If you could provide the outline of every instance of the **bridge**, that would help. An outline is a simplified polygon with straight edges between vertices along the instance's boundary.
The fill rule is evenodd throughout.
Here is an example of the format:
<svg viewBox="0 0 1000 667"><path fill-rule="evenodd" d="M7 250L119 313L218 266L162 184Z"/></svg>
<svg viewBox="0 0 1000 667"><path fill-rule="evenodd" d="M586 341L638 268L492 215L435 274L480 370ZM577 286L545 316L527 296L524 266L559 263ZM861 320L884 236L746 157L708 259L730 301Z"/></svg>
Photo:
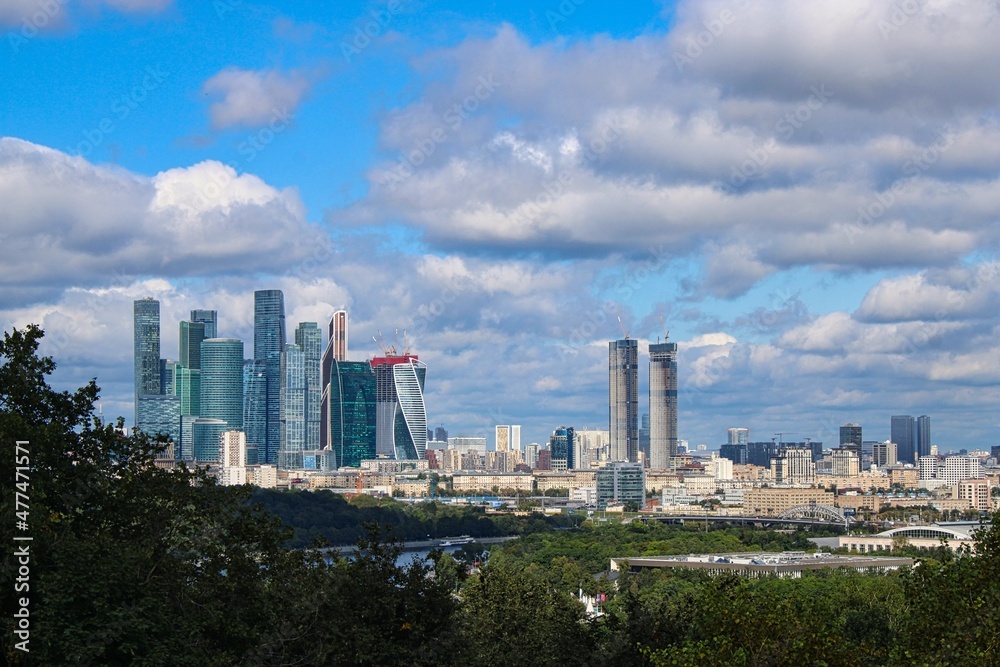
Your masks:
<svg viewBox="0 0 1000 667"><path fill-rule="evenodd" d="M838 508L825 508L833 512L820 511L816 513L814 508L823 506L800 506L789 510L777 516L709 515L642 515L638 518L645 522L654 521L665 523L683 524L688 522L697 523L728 523L736 525L766 526L783 525L800 526L841 527L846 529L849 525L849 519L838 512ZM811 515L805 508L814 511Z"/></svg>

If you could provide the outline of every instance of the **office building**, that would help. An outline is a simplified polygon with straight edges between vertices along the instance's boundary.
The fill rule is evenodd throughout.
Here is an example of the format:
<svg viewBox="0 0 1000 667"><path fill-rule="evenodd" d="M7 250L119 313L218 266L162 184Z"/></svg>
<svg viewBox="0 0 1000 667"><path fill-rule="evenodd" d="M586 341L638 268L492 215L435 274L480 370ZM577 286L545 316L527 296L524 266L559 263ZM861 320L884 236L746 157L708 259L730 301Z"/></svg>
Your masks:
<svg viewBox="0 0 1000 667"><path fill-rule="evenodd" d="M177 364L174 360L161 358L159 361L159 372L160 378L161 394L166 395L174 395L174 371Z"/></svg>
<svg viewBox="0 0 1000 667"><path fill-rule="evenodd" d="M306 398L305 357L300 347L294 344L286 344L280 358L279 440L278 465L279 469L302 469L306 435Z"/></svg>
<svg viewBox="0 0 1000 667"><path fill-rule="evenodd" d="M747 463L747 444L733 443L721 445L720 452L720 457L728 459L735 465L743 465Z"/></svg>
<svg viewBox="0 0 1000 667"><path fill-rule="evenodd" d="M423 459L426 446L426 411L423 394L427 366L414 355L405 354L376 357L370 362L376 377L376 452L378 456L399 459Z"/></svg>
<svg viewBox="0 0 1000 667"><path fill-rule="evenodd" d="M554 431L550 437L549 445L550 459L550 470L557 471L561 471L575 468L576 463L573 459L574 441L574 429L571 427L560 427Z"/></svg>
<svg viewBox="0 0 1000 667"><path fill-rule="evenodd" d="M645 505L645 472L640 464L628 462L612 462L596 471L597 503L597 508L603 510L612 502L616 502L624 504L634 503L637 509L643 509Z"/></svg>
<svg viewBox="0 0 1000 667"><path fill-rule="evenodd" d="M362 460L376 459L376 437L377 393L375 374L369 362L353 362L337 360L332 352L335 346L329 344L324 359L322 383L324 387L321 399L321 444L324 449L329 448L333 456L332 467L359 467Z"/></svg>
<svg viewBox="0 0 1000 667"><path fill-rule="evenodd" d="M650 432L649 457L650 469L667 469L670 463L670 459L677 456L678 442L678 389L677 366L677 343L664 343L650 344L649 380Z"/></svg>
<svg viewBox="0 0 1000 667"><path fill-rule="evenodd" d="M727 444L734 445L747 445L749 441L749 429L744 427L735 427L733 428L729 428L727 432Z"/></svg>
<svg viewBox="0 0 1000 667"><path fill-rule="evenodd" d="M230 430L220 433L220 450L219 454L220 474L220 485L225 486L243 485L247 483L247 449L245 433L238 430Z"/></svg>
<svg viewBox="0 0 1000 667"><path fill-rule="evenodd" d="M273 464L277 462L277 455L280 442L280 390L281 384L280 357L286 343L284 302L282 290L259 290L254 292L254 352L253 359L265 362L265 376L267 381L265 411L266 428L264 448L258 451L258 463Z"/></svg>
<svg viewBox="0 0 1000 667"><path fill-rule="evenodd" d="M950 486L955 486L960 482L967 480L983 478L984 476L981 467L981 463L978 457L958 455L960 456L949 456L944 459L940 478L945 480L945 483Z"/></svg>
<svg viewBox="0 0 1000 667"><path fill-rule="evenodd" d="M217 311L211 310L196 309L190 311L190 321L193 323L201 323L204 327L204 338L217 338L218 334Z"/></svg>
<svg viewBox="0 0 1000 667"><path fill-rule="evenodd" d="M218 462L220 451L220 441L222 433L233 428L223 420L219 419L201 417L189 418L190 437L193 441L193 456L195 464ZM183 439L186 434L181 434Z"/></svg>
<svg viewBox="0 0 1000 667"><path fill-rule="evenodd" d="M638 345L636 340L627 338L609 342L609 422L611 454L611 461L637 462L638 458ZM651 447L652 445L652 423L651 425Z"/></svg>
<svg viewBox="0 0 1000 667"><path fill-rule="evenodd" d="M221 420L234 430L243 430L243 364L244 344L241 340L225 338L205 339L201 346L200 416L209 419ZM215 440L212 455L213 459L217 456L218 446Z"/></svg>
<svg viewBox="0 0 1000 667"><path fill-rule="evenodd" d="M863 440L862 433L862 427L855 423L849 423L840 426L840 448L854 451L860 460L862 453Z"/></svg>
<svg viewBox="0 0 1000 667"><path fill-rule="evenodd" d="M926 456L931 454L931 433L930 416L924 415L917 418L915 426L916 456Z"/></svg>
<svg viewBox="0 0 1000 667"><path fill-rule="evenodd" d="M747 444L747 463L761 467L770 468L771 464L771 459L777 456L779 448L775 442L751 442Z"/></svg>
<svg viewBox="0 0 1000 667"><path fill-rule="evenodd" d="M313 322L301 322L295 331L295 343L302 351L304 359L305 384L306 388L305 403L305 450L320 450L320 435L321 413L320 406L323 389L322 384L321 361L323 349L322 333L317 323Z"/></svg>
<svg viewBox="0 0 1000 667"><path fill-rule="evenodd" d="M648 465L650 458L650 418L649 413L642 413L640 416L640 426L638 432L638 444L639 454L642 459ZM578 460L584 460L582 458Z"/></svg>
<svg viewBox="0 0 1000 667"><path fill-rule="evenodd" d="M880 467L892 466L897 464L897 449L896 444L890 441L872 443L872 461L873 465Z"/></svg>
<svg viewBox="0 0 1000 667"><path fill-rule="evenodd" d="M259 454L265 450L267 429L266 411L267 389L266 362L262 360L244 360L243 375L244 400L243 405L244 424L243 429L246 439L249 465L259 464Z"/></svg>
<svg viewBox="0 0 1000 667"><path fill-rule="evenodd" d="M798 447L789 447L785 446L780 456L771 459L771 471L775 483L782 484L812 483L816 481L815 464L813 460L813 453L811 449Z"/></svg>
<svg viewBox="0 0 1000 667"><path fill-rule="evenodd" d="M912 464L915 463L916 452L915 445L915 426L913 417L909 415L895 415L891 417L890 432L890 440L897 444L897 455L899 462Z"/></svg>
<svg viewBox="0 0 1000 667"><path fill-rule="evenodd" d="M521 451L520 439L521 425L497 425L495 428L495 448L497 452L516 451Z"/></svg>
<svg viewBox="0 0 1000 667"><path fill-rule="evenodd" d="M344 310L338 310L333 315L329 324L329 344L331 347L331 353L336 361L346 361L348 353L348 313Z"/></svg>
<svg viewBox="0 0 1000 667"><path fill-rule="evenodd" d="M444 425L440 425L434 429L434 440L440 442L448 443L448 431L442 426Z"/></svg>
<svg viewBox="0 0 1000 667"><path fill-rule="evenodd" d="M200 415L201 385L201 369L190 369L178 363L174 367L174 380L173 385L174 393L180 400L181 416L196 416ZM199 345L199 365L200 363L200 343Z"/></svg>
<svg viewBox="0 0 1000 667"><path fill-rule="evenodd" d="M175 451L179 454L181 439L181 423L180 400L177 396L144 394L138 397L137 410L136 428L151 437L163 441L168 440L176 445Z"/></svg>
<svg viewBox="0 0 1000 667"><path fill-rule="evenodd" d="M142 395L162 395L162 388L160 374L160 301L150 298L135 300L133 305L134 377L134 389L136 413L138 413L138 398Z"/></svg>
<svg viewBox="0 0 1000 667"><path fill-rule="evenodd" d="M197 322L181 321L179 325L179 347L178 354L179 364L189 369L200 369L200 348L202 341L206 339L204 322Z"/></svg>
<svg viewBox="0 0 1000 667"><path fill-rule="evenodd" d="M858 454L854 449L842 448L832 449L830 456L831 468L831 475L838 477L854 477L860 474L860 458Z"/></svg>

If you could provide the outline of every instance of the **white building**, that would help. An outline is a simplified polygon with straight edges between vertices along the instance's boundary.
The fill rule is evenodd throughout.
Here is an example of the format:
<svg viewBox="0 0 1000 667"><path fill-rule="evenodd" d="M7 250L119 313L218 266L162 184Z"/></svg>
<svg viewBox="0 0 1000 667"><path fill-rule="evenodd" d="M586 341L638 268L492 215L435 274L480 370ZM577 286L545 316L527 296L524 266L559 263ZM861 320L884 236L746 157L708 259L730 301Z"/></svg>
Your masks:
<svg viewBox="0 0 1000 667"><path fill-rule="evenodd" d="M980 459L973 456L949 456L944 461L943 469L941 472L941 477L950 486L956 485L960 482L966 480L983 478Z"/></svg>
<svg viewBox="0 0 1000 667"><path fill-rule="evenodd" d="M220 483L223 487L247 484L247 458L246 435L244 431L231 430L220 433L220 450L219 454L220 472Z"/></svg>

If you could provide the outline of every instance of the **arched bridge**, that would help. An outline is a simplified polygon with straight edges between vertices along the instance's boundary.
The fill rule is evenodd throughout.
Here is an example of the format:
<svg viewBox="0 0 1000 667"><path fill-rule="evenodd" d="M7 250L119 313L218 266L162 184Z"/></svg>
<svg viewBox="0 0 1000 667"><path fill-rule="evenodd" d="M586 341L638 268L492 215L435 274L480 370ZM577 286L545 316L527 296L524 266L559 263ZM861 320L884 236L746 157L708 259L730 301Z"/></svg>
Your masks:
<svg viewBox="0 0 1000 667"><path fill-rule="evenodd" d="M842 522L845 528L849 528L849 520L840 508L818 504L809 504L805 505L800 505L786 510L779 514L779 518L785 518L789 519L800 518L808 518L832 521Z"/></svg>

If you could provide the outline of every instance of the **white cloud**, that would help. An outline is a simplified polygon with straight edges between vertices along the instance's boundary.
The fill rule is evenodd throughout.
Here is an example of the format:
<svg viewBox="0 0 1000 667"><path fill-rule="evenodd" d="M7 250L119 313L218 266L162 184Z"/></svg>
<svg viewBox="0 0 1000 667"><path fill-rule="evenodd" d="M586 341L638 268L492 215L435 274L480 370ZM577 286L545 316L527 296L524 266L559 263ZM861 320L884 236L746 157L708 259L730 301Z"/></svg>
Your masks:
<svg viewBox="0 0 1000 667"><path fill-rule="evenodd" d="M286 126L310 87L307 77L301 72L293 71L285 73L275 70L252 71L231 67L217 73L203 84L203 93L222 99L212 103L209 110L213 127L219 129L241 126L254 127L272 123L280 123L282 127Z"/></svg>

